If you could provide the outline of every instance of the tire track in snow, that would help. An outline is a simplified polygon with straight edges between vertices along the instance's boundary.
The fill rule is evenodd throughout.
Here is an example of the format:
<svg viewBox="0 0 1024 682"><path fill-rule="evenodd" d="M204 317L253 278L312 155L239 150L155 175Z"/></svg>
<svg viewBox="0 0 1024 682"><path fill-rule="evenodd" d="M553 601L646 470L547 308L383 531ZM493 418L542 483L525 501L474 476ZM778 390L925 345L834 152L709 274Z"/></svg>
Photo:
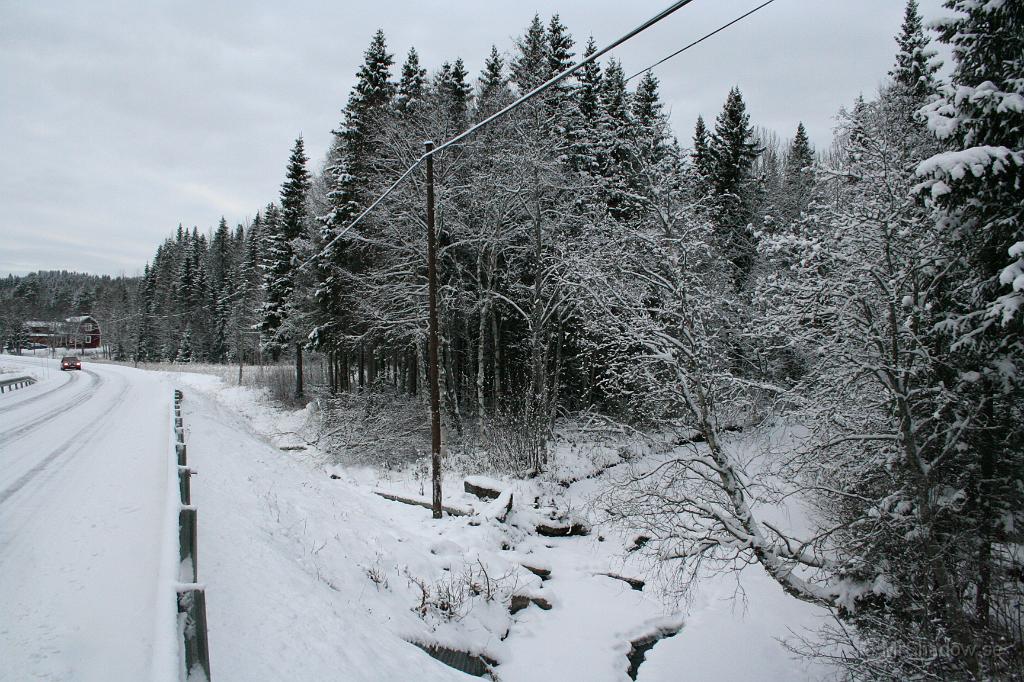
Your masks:
<svg viewBox="0 0 1024 682"><path fill-rule="evenodd" d="M118 407L125 401L128 392L126 388L127 382L123 382L121 389L112 403L106 405L99 418L91 421L75 433L62 444L45 456L34 466L16 480L9 486L0 492L0 506L42 472L50 468L51 474L57 472L71 457L65 458L58 466L50 467L58 457L67 452L73 445L86 446L104 428ZM105 382L99 376L94 374L100 381Z"/></svg>
<svg viewBox="0 0 1024 682"><path fill-rule="evenodd" d="M67 382L61 384L29 398L6 406L0 407L0 414L25 407L24 406L38 401L49 396L53 393L65 389L78 380L78 376L72 371Z"/></svg>
<svg viewBox="0 0 1024 682"><path fill-rule="evenodd" d="M95 379L81 391L76 392L66 400L52 407L49 412L7 432L0 434L0 446L5 446L22 438L54 419L66 415L70 409L89 404L80 399L91 392L95 393L102 387L106 380L98 374L89 370L81 370Z"/></svg>

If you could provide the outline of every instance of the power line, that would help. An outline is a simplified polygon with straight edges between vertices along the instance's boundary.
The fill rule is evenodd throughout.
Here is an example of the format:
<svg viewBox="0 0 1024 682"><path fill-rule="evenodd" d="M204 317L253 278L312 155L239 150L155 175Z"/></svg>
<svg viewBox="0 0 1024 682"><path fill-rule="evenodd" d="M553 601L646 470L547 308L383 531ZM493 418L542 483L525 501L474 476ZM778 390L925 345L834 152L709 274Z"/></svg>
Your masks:
<svg viewBox="0 0 1024 682"><path fill-rule="evenodd" d="M379 204L393 192L422 162L427 156L423 155L407 168L405 172L383 193L369 206L365 209L350 223L336 235L323 247L321 251L307 259L296 268L296 272L301 271L308 265L326 254L330 247L353 228L368 214Z"/></svg>
<svg viewBox="0 0 1024 682"><path fill-rule="evenodd" d="M512 111L585 66L692 2L694 0L677 0L673 4L598 51L574 65L564 70L522 96L507 106L421 156L379 197L336 235L316 254L297 266L299 271L326 254L332 245L347 233L388 196L430 155L434 155L455 144Z"/></svg>
<svg viewBox="0 0 1024 682"><path fill-rule="evenodd" d="M605 54L688 4L694 0L680 0L605 47L574 65L564 70L514 102L458 135L437 147L433 152L435 154L456 143L483 127L506 114L583 67L587 64L596 60Z"/></svg>
<svg viewBox="0 0 1024 682"><path fill-rule="evenodd" d="M776 0L767 0L767 1L715 30L707 34L640 71L628 77L625 82L627 82L649 71L680 54L686 51L707 39L728 28L756 12L775 1Z"/></svg>

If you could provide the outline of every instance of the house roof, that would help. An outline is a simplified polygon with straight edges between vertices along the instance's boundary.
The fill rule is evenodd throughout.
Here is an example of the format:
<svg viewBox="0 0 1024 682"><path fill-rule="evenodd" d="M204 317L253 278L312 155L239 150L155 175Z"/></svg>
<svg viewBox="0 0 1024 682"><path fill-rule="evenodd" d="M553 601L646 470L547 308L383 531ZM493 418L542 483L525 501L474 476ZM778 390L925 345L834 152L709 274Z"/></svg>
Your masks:
<svg viewBox="0 0 1024 682"><path fill-rule="evenodd" d="M88 321L98 326L98 322L90 315L83 315L66 318L64 321L55 321L33 320L27 321L23 324L27 327L67 331L61 329L66 324L80 325Z"/></svg>

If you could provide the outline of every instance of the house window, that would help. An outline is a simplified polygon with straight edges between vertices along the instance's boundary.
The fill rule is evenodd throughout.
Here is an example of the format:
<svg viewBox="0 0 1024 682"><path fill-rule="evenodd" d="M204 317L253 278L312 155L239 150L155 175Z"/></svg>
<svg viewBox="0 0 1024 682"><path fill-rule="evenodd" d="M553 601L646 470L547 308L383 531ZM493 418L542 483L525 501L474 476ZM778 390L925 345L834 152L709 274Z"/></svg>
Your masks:
<svg viewBox="0 0 1024 682"><path fill-rule="evenodd" d="M91 338L90 336L86 336L85 338L85 342L86 344L91 343Z"/></svg>

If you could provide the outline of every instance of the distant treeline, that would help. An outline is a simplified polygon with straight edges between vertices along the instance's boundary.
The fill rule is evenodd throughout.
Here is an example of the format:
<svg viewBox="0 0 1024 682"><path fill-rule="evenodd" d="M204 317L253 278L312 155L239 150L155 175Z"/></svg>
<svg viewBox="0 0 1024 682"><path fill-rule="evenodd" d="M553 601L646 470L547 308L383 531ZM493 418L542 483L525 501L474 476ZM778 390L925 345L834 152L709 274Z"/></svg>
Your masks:
<svg viewBox="0 0 1024 682"><path fill-rule="evenodd" d="M111 277L64 271L40 271L23 276L10 275L0 280L0 346L12 350L26 345L25 323L32 320L59 321L75 315L92 314L100 324L105 352L127 358L135 344L134 328L128 316L135 310L140 281L139 277Z"/></svg>

